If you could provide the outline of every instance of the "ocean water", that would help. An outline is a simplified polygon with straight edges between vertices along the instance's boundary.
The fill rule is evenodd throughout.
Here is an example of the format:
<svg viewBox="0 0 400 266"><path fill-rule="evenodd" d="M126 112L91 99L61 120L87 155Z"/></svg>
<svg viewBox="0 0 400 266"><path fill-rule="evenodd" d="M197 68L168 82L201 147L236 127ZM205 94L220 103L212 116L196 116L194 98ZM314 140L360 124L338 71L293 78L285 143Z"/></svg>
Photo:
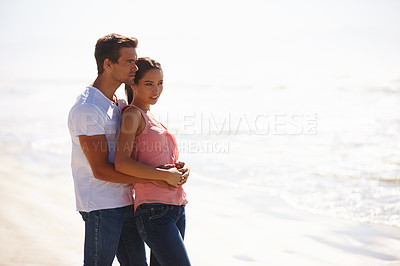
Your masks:
<svg viewBox="0 0 400 266"><path fill-rule="evenodd" d="M166 81L163 95L153 110L159 118L177 137L182 161L188 162L192 170L191 182L195 183L200 180L214 184L252 191L264 191L282 198L295 208L313 213L400 227L400 83L393 78L390 84L370 86L342 83L338 85L333 81L311 85L268 83L260 84L241 82L222 83L218 81L200 84L182 83L177 80ZM12 82L2 82L0 104L4 108L0 115L0 142L1 152L14 160L18 160L23 168L42 178L60 178L70 176L70 141L67 126L67 117L69 109L78 94L91 81L57 80L16 80Z"/></svg>
<svg viewBox="0 0 400 266"><path fill-rule="evenodd" d="M334 88L324 87L307 88L256 87L231 90L227 93L214 93L218 88L201 88L203 93L193 96L192 108L200 108L195 112L188 112L185 118L174 122L185 126L177 129L179 139L187 144L182 147L184 157L208 182L250 190L263 191L279 196L295 208L319 214L367 222L400 226L400 140L399 87L394 86L390 87L349 88L343 87ZM193 144L199 141L202 145Z"/></svg>

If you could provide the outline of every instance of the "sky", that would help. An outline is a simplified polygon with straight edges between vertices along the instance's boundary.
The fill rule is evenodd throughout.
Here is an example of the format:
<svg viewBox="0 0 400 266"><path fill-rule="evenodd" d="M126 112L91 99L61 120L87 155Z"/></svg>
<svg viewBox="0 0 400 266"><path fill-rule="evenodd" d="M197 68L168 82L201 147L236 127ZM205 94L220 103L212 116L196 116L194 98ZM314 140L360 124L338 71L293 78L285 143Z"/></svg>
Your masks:
<svg viewBox="0 0 400 266"><path fill-rule="evenodd" d="M331 78L361 77L369 81L392 81L400 76L400 1L392 0L338 0L273 1L263 0L235 1L121 1L101 1L0 0L0 44L3 62L0 67L0 80L53 79L93 80L97 74L93 53L96 40L103 35L114 32L139 38L138 56L150 56L160 61L165 69L169 70L175 81L206 83L212 81L220 84L247 81L250 77L256 85L264 79L280 81L289 79L299 83L303 80Z"/></svg>

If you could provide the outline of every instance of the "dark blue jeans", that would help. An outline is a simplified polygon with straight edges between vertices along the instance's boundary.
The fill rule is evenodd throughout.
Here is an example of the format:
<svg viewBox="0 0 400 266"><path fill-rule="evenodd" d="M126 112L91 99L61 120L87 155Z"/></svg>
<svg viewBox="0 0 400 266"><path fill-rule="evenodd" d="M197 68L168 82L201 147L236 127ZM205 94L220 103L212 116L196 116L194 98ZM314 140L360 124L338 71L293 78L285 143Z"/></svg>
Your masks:
<svg viewBox="0 0 400 266"><path fill-rule="evenodd" d="M151 258L150 265L153 266L159 265L166 266L187 266L191 265L188 256L183 240L184 238L186 222L185 215L185 206L168 205L164 204L157 203L153 204L141 204L137 209L135 214L138 231L142 238L151 249Z"/></svg>
<svg viewBox="0 0 400 266"><path fill-rule="evenodd" d="M132 205L124 207L112 209L97 210L89 212L80 212L85 223L84 263L84 265L91 266L111 266L116 255L120 265L132 265L147 266L144 243L138 233Z"/></svg>

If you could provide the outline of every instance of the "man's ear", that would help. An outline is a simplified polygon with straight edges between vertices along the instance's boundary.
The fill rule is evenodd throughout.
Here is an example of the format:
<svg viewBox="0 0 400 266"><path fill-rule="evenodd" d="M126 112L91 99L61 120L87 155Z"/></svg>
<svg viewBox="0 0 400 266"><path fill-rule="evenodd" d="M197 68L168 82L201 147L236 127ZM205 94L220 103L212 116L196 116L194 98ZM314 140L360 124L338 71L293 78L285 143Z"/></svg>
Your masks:
<svg viewBox="0 0 400 266"><path fill-rule="evenodd" d="M106 58L103 63L103 69L106 70L110 70L112 65L112 63L110 59Z"/></svg>

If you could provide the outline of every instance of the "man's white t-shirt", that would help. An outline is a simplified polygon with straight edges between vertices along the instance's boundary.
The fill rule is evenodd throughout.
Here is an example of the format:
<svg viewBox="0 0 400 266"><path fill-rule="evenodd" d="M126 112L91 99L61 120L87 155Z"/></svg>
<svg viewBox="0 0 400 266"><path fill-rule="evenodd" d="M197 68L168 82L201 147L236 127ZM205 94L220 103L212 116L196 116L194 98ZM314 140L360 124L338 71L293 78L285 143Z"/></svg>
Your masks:
<svg viewBox="0 0 400 266"><path fill-rule="evenodd" d="M122 207L133 204L133 200L131 192L131 184L121 184L103 181L95 178L88 162L84 154L79 141L79 135L85 135L89 136L98 135L105 135L107 141L108 147L94 147L98 150L108 148L109 154L108 161L114 163L115 150L119 135L120 113L120 108L111 101L100 91L94 87L87 87L85 91L79 96L70 111L68 119L68 125L72 141L72 152L71 165L74 182L76 201L76 206L78 211L90 212L94 210L115 208Z"/></svg>

